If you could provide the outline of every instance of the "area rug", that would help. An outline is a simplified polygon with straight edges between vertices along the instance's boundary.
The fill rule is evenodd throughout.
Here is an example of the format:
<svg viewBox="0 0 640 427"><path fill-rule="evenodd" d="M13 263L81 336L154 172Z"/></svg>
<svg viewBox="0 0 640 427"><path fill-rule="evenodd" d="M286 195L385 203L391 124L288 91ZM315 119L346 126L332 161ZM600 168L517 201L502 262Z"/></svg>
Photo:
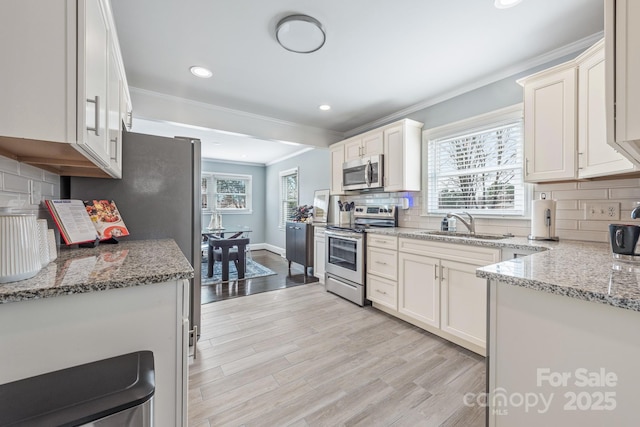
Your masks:
<svg viewBox="0 0 640 427"><path fill-rule="evenodd" d="M276 273L272 270L252 260L247 260L246 263L245 279L275 275ZM220 262L215 262L214 265L213 277L207 277L207 263L205 258L202 263L201 270L202 279L201 282L202 285L213 285L221 283L222 267ZM229 261L229 281L237 280L238 276L237 270L234 261Z"/></svg>

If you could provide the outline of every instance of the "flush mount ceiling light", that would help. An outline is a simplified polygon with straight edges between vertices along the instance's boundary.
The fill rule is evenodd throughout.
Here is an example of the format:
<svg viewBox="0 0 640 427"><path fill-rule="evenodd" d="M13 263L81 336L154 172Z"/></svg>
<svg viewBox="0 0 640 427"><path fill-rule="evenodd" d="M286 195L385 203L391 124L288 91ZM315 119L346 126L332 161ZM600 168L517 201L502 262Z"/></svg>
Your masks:
<svg viewBox="0 0 640 427"><path fill-rule="evenodd" d="M318 108L323 111L327 111L331 109L331 106L327 104L323 104L322 106L321 104Z"/></svg>
<svg viewBox="0 0 640 427"><path fill-rule="evenodd" d="M495 0L494 6L499 9L504 9L509 8L515 6L521 2L523 0Z"/></svg>
<svg viewBox="0 0 640 427"><path fill-rule="evenodd" d="M193 66L191 67L190 68L190 72L197 77L204 78L208 78L212 77L213 73L209 70L203 67L197 66Z"/></svg>
<svg viewBox="0 0 640 427"><path fill-rule="evenodd" d="M284 48L289 51L297 53L311 53L317 51L324 45L326 38L325 32L321 23L314 18L306 15L290 15L279 21L276 27L276 37L279 44Z"/></svg>

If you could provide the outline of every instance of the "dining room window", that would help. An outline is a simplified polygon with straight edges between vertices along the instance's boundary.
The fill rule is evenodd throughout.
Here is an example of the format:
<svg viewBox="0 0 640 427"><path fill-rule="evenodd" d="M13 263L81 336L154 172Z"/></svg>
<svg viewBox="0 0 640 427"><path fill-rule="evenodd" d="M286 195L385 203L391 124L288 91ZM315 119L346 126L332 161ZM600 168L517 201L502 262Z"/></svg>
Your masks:
<svg viewBox="0 0 640 427"><path fill-rule="evenodd" d="M203 175L202 183L203 193L203 198L202 207L207 210L223 212L248 213L252 212L252 175L213 173L208 175Z"/></svg>
<svg viewBox="0 0 640 427"><path fill-rule="evenodd" d="M284 228L286 222L292 219L298 204L299 195L298 186L298 168L292 168L292 169L281 171L279 175L280 179L280 216L279 227Z"/></svg>

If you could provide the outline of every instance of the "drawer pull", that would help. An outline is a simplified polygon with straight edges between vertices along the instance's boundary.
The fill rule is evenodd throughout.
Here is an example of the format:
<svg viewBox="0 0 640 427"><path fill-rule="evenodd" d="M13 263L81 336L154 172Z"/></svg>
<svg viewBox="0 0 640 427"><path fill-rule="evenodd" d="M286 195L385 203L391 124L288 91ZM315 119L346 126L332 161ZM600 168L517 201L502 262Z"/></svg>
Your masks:
<svg viewBox="0 0 640 427"><path fill-rule="evenodd" d="M376 292L380 293L384 295L386 295L388 294L384 291L382 291L378 289L376 289Z"/></svg>
<svg viewBox="0 0 640 427"><path fill-rule="evenodd" d="M385 262L379 261L375 261L376 264L387 265L387 263Z"/></svg>

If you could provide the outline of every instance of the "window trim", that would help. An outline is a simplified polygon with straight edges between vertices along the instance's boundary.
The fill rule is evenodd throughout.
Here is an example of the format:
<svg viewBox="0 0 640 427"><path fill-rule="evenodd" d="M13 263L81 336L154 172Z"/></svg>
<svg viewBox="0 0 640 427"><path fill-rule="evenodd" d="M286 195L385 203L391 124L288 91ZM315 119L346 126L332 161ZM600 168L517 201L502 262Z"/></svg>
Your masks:
<svg viewBox="0 0 640 427"><path fill-rule="evenodd" d="M429 140L445 138L451 138L481 131L493 126L497 126L524 119L524 103L519 103L510 106L440 126L424 130L422 134L422 150L421 168L423 169L422 178L421 217L441 217L442 213L432 213L428 211L429 192L428 171L428 146ZM523 181L524 189L523 215L502 213L492 214L484 211L472 213L474 217L485 218L494 218L520 220L529 218L530 214L531 199L533 192L533 186L529 183Z"/></svg>
<svg viewBox="0 0 640 427"><path fill-rule="evenodd" d="M235 174L212 172L201 173L203 176L207 176L211 178L211 187L209 195L214 204L210 203L206 211L207 212L216 212L222 214L252 214L253 212L252 206L253 190L252 188L253 184L252 180L253 176L248 174ZM246 194L246 208L218 208L216 204L217 200L216 181L218 179L226 180L231 179L236 179L245 180L247 189Z"/></svg>
<svg viewBox="0 0 640 427"><path fill-rule="evenodd" d="M284 205L283 192L283 187L282 182L284 177L295 174L297 179L296 198L296 204L299 204L300 192L300 183L299 168L296 167L285 170L279 172L279 207L278 228L285 230L286 222L284 218L283 203Z"/></svg>

